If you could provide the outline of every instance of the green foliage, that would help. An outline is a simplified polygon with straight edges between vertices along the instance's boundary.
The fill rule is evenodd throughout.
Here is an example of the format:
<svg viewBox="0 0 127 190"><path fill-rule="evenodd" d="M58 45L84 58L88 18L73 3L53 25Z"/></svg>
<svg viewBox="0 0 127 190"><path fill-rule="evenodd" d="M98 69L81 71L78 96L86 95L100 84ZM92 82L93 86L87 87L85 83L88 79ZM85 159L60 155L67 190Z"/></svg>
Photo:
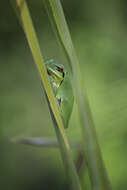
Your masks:
<svg viewBox="0 0 127 190"><path fill-rule="evenodd" d="M83 84L82 82L79 64L71 38L69 31L60 1L58 0L45 0L44 3L48 13L51 22L56 31L56 35L59 39L64 50L69 63L70 67L72 71L73 79L73 86L75 86L75 94L76 100L78 107L79 116L81 125L81 129L84 142L83 146L85 155L87 161L87 165L90 178L92 187L94 189L103 190L111 189L111 186L109 181L107 175L103 161L96 134L96 132L91 112L90 108L86 91L86 87L85 90L85 94L84 91Z"/></svg>
<svg viewBox="0 0 127 190"><path fill-rule="evenodd" d="M40 75L41 81L44 88L47 99L48 104L51 112L54 125L54 127L56 134L60 147L61 155L63 159L69 180L70 180L70 184L74 190L79 190L81 189L78 176L76 172L76 169L73 162L71 154L70 146L67 139L64 129L64 126L60 114L59 110L57 106L56 100L53 93L49 80L46 69L41 52L38 41L35 31L26 1L24 0L15 0L15 2L13 1L11 2L17 5L17 10L18 8L20 17L18 16L22 24L22 27L26 36L29 46L31 50L34 61L38 71Z"/></svg>
<svg viewBox="0 0 127 190"><path fill-rule="evenodd" d="M125 190L127 186L126 178L127 174L126 160L127 154L126 146L127 142L126 136L127 132L126 124L127 106L126 95L127 97L127 77L126 73L127 67L127 56L126 51L127 47L126 26L126 2L124 1L83 1L79 0L79 6L73 7L73 0L68 1L62 1L73 39L78 56L81 68L81 72L87 91L99 139L105 163L112 183L113 189L118 190ZM1 135L12 137L15 136L47 136L55 136L47 105L40 89L39 78L33 63L32 57L25 39L15 16L14 12L7 0L1 2L0 11L1 18L0 29L1 38L0 43L0 58L1 62L0 67L0 117ZM12 189L26 189L31 188L38 189L41 187L45 189L68 189L65 186L65 179L62 164L58 150L44 149L37 149L30 147L20 145L10 145L4 140L1 148L3 155L0 166L2 179L0 187L5 190ZM46 59L53 58L57 60L66 62L56 41L49 25L48 20L42 5L42 0L38 5L38 1L28 1L38 34L42 51ZM77 116L77 109L75 104L67 134L69 138L75 140L80 138L79 120ZM85 184L88 179L84 176L82 180ZM78 8L82 3L82 9ZM45 28L42 26L45 22ZM74 153L74 158L77 156Z"/></svg>

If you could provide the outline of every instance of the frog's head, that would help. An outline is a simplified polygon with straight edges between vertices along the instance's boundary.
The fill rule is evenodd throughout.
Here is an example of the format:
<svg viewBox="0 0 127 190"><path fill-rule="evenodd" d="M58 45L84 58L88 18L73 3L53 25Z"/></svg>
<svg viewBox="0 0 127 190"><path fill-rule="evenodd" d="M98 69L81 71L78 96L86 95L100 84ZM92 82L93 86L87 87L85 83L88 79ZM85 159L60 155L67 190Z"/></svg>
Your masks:
<svg viewBox="0 0 127 190"><path fill-rule="evenodd" d="M56 60L55 62L52 58L51 60L49 60L45 62L47 70L47 72L50 78L53 83L53 84L56 88L59 87L59 86L62 82L64 78L64 76L65 74L63 65L56 63Z"/></svg>

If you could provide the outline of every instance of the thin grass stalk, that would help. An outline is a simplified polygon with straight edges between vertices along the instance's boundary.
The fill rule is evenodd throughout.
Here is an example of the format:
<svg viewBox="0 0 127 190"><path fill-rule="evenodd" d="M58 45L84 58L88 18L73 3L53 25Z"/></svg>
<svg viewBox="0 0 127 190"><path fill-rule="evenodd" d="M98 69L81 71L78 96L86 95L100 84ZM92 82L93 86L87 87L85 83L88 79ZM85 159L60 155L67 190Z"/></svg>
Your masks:
<svg viewBox="0 0 127 190"><path fill-rule="evenodd" d="M110 190L111 186L108 178L104 163L102 157L96 134L96 132L88 100L86 90L82 84L81 74L79 66L79 62L76 55L71 38L69 31L64 14L60 1L61 0L43 0L43 1L45 5L51 22L56 31L56 34L64 50L72 70L73 78L73 83L75 87L75 91L76 101L78 105L79 114L81 125L82 135L83 133L84 147L85 155L87 160L88 166L89 175L91 180L92 186L94 190Z"/></svg>
<svg viewBox="0 0 127 190"><path fill-rule="evenodd" d="M41 138L37 137L16 137L18 138L13 138L9 139L9 142L18 144L31 145L29 146L39 147L48 148L46 147L53 148L59 148L59 144L57 140L51 138L45 137L39 137ZM69 142L71 148L76 149L80 149L81 145L81 143L79 142Z"/></svg>
<svg viewBox="0 0 127 190"><path fill-rule="evenodd" d="M70 180L71 185L73 190L81 190L80 184L79 181L74 164L72 159L70 147L66 136L61 117L59 113L55 98L48 78L46 69L44 63L44 62L39 45L36 35L33 25L31 17L25 0L15 0L15 4L16 3L19 10L19 13L23 28L29 45L37 68L40 75L41 81L44 87L46 94L48 98L49 103L56 122L55 129L58 140L59 143L62 156L68 176ZM14 3L14 0L12 0L12 3Z"/></svg>

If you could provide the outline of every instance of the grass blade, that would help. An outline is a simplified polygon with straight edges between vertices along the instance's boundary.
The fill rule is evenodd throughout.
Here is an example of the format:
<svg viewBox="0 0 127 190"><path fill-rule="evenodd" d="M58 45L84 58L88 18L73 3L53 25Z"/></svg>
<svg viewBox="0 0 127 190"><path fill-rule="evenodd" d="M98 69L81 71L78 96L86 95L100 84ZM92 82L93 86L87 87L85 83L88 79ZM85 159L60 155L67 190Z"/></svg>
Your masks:
<svg viewBox="0 0 127 190"><path fill-rule="evenodd" d="M80 120L81 124L81 128L83 136L84 142L84 148L87 161L88 165L89 174L91 181L93 189L100 190L110 190L111 186L108 178L107 175L102 157L101 152L99 147L95 129L90 109L86 92L86 88L84 91L84 88L82 84L81 74L80 72L79 63L76 55L68 28L64 15L64 13L61 5L60 0L43 0L47 10L51 23L52 23L61 44L66 54L69 61L70 66L72 70L73 77L73 81L75 88L75 94L78 106ZM85 95L84 93L85 90Z"/></svg>
<svg viewBox="0 0 127 190"><path fill-rule="evenodd" d="M65 164L68 175L70 179L70 184L72 185L72 189L75 190L79 190L81 189L79 181L74 164L71 156L71 152L70 148L65 132L63 125L62 120L59 113L54 95L48 78L46 69L44 63L44 62L39 45L34 28L32 22L30 14L25 0L15 0L15 2L19 11L19 13L22 24L27 40L31 50L35 63L39 73L40 73L41 80L43 85L51 107L54 117L56 121L55 129L58 140L60 147L61 152L63 160ZM14 3L14 0L11 2Z"/></svg>

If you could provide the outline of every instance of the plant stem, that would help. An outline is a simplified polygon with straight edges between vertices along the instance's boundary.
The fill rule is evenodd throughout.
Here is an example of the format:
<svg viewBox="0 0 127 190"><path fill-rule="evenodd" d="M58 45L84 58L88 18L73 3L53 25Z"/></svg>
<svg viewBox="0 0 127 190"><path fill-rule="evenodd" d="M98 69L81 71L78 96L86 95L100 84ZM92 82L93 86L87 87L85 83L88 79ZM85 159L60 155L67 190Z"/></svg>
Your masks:
<svg viewBox="0 0 127 190"><path fill-rule="evenodd" d="M41 147L48 148L46 147L53 148L59 148L59 144L57 140L51 138L41 137L16 137L18 138L13 138L9 139L9 142L14 143L22 144L27 145L29 145L37 147ZM80 148L80 144L82 143L79 142L69 142L71 148L79 149Z"/></svg>
<svg viewBox="0 0 127 190"><path fill-rule="evenodd" d="M94 125L92 116L87 97L86 90L82 84L81 74L80 71L79 64L73 45L69 31L64 15L60 0L43 0L47 10L51 23L52 23L54 28L55 28L56 34L59 39L62 46L69 61L70 66L72 70L73 78L73 83L75 87L75 91L76 101L78 105L79 114L81 126L84 142L84 147L85 155L87 160L88 166L89 175L91 180L92 186L94 190L110 190L111 186L107 176L101 153L96 134L95 126Z"/></svg>
<svg viewBox="0 0 127 190"><path fill-rule="evenodd" d="M32 53L34 60L41 78L42 83L44 87L49 103L52 112L55 120L56 121L56 125L54 125L56 133L60 147L61 152L63 160L65 164L69 179L70 179L72 187L73 190L81 190L80 184L79 181L74 164L72 159L70 147L66 136L62 121L61 116L60 116L56 102L56 100L52 91L52 90L44 63L43 59L39 45L34 28L33 26L31 17L25 0L16 0L16 3L18 8L20 12L20 17L25 34Z"/></svg>

